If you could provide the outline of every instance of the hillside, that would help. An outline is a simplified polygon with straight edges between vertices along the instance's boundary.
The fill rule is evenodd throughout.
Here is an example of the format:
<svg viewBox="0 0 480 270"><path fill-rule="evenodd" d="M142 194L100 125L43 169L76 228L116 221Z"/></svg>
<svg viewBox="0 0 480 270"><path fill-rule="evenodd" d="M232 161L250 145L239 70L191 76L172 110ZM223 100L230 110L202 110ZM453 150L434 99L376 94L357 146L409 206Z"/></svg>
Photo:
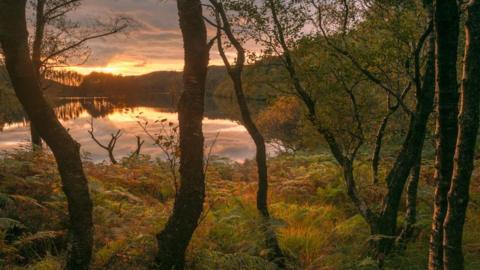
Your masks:
<svg viewBox="0 0 480 270"><path fill-rule="evenodd" d="M94 97L131 98L137 96L146 96L162 94L167 94L178 97L182 87L182 72L172 71L157 71L146 74L135 76L126 76L95 72L85 76L80 86L76 87L66 86L56 82L48 80L45 92L47 96L54 97L83 96L88 97ZM284 87L285 83L280 81L281 75L281 70L277 67L273 67L269 64L264 62L260 62L254 65L250 65L245 68L244 81L245 94L249 99L266 100L276 95L276 89L280 87ZM212 96L233 99L234 93L231 80L223 66L210 66L206 83L206 97ZM4 89L8 88L4 80L3 76L0 76L0 83Z"/></svg>
<svg viewBox="0 0 480 270"><path fill-rule="evenodd" d="M99 73L95 72L85 77L81 85L76 89L62 93L63 96L95 96L118 97L129 97L135 95L147 95L162 94L179 95L182 88L182 72L170 71L157 71L148 74L136 76L123 76L104 73ZM223 66L210 66L206 86L207 96L212 95L215 89L226 76L225 70Z"/></svg>

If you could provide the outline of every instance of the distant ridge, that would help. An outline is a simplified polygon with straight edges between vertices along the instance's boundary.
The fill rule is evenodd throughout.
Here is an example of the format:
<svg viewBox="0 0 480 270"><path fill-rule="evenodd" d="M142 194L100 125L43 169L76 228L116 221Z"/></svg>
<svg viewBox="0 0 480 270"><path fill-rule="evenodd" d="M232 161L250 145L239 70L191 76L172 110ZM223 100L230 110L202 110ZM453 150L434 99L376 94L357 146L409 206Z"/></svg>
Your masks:
<svg viewBox="0 0 480 270"><path fill-rule="evenodd" d="M56 92L53 96L86 96L84 97L100 96L122 98L138 95L151 95L162 94L179 95L182 89L182 76L183 72L171 71L157 71L142 75L134 76L124 76L105 73L94 72L84 77L83 81L80 86L76 88L64 89L64 91ZM224 66L210 66L206 86L207 95L212 95L215 89L226 76L226 72Z"/></svg>

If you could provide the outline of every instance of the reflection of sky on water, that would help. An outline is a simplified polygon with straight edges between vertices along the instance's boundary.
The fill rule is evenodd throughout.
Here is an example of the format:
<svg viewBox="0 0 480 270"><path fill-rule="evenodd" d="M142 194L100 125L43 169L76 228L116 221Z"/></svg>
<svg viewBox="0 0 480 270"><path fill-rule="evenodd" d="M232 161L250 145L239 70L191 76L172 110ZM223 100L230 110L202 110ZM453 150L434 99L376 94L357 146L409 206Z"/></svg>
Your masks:
<svg viewBox="0 0 480 270"><path fill-rule="evenodd" d="M159 108L143 107L138 107L134 109L125 109L115 110L103 117L94 119L94 133L97 139L106 145L110 139L110 134L122 129L123 135L119 140L115 149L115 157L120 158L126 156L136 149L136 136L139 135L146 141L142 149L142 154L148 154L154 157L160 156L161 152L145 134L139 125L137 116L141 113L142 118L152 123L156 120L165 119L178 124L177 113L163 112ZM220 132L212 152L215 155L226 157L236 161L242 161L247 158L253 158L255 153L255 147L245 128L236 122L225 119L213 119L205 118L203 122L203 128L206 146L211 145L218 132ZM83 111L76 117L66 120L62 120L62 124L68 129L70 133L82 146L82 151L90 153L90 158L95 161L100 161L107 158L107 153L93 142L88 132L90 128L90 115L87 111ZM29 127L22 123L6 125L0 135L0 150L7 150L16 148L22 144L27 144L29 140ZM155 123L151 125L149 129L153 133L155 133Z"/></svg>

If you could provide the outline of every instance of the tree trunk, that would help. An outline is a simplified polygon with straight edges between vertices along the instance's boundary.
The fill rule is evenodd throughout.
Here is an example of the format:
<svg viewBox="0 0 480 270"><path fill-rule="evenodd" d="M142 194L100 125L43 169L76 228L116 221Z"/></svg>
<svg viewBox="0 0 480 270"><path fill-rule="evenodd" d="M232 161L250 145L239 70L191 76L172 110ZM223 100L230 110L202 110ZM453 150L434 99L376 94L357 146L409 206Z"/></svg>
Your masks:
<svg viewBox="0 0 480 270"><path fill-rule="evenodd" d="M39 133L38 132L34 127L33 123L31 121L30 124L30 129L32 148L33 150L37 150L42 149L42 138L41 138Z"/></svg>
<svg viewBox="0 0 480 270"><path fill-rule="evenodd" d="M69 214L69 237L70 237L67 269L77 270L88 269L92 252L93 234L92 211L92 203L90 199L87 181L83 169L79 151L80 147L62 126L56 117L54 112L43 97L39 84L38 78L35 73L29 52L25 12L26 0L2 0L0 4L0 41L4 52L6 65L14 89L18 98L31 121L52 151L57 162L62 182L62 187L67 197Z"/></svg>
<svg viewBox="0 0 480 270"><path fill-rule="evenodd" d="M177 0L181 28L183 36L185 52L184 83L184 91L181 96L178 106L180 135L180 165L181 185L174 204L173 211L163 231L157 235L158 248L157 261L157 269L168 270L178 270L184 268L185 251L198 224L199 218L202 212L205 194L205 184L203 162L204 140L202 129L202 122L204 111L205 82L206 78L209 54L206 37L206 29L202 15L202 9L200 0Z"/></svg>
<svg viewBox="0 0 480 270"><path fill-rule="evenodd" d="M380 163L380 154L382 146L382 142L384 137L388 122L390 118L396 111L396 109L390 109L389 107L389 111L387 114L382 120L382 122L377 132L375 143L375 147L373 152L372 163L372 169L373 179L372 183L376 185L377 184L379 183L378 174L378 170Z"/></svg>
<svg viewBox="0 0 480 270"><path fill-rule="evenodd" d="M266 241L266 245L270 252L269 259L275 262L278 267L282 269L285 267L284 256L278 242L276 234L272 227L268 207L268 176L266 147L264 138L252 118L243 89L242 76L245 60L245 51L241 43L234 35L223 5L215 0L209 0L215 9L217 22L218 26L217 31L217 42L219 53L232 80L237 101L244 125L256 146L256 158L258 177L257 208L262 217L262 229L264 233ZM225 53L222 43L222 29L237 52L236 65L232 67Z"/></svg>
<svg viewBox="0 0 480 270"><path fill-rule="evenodd" d="M462 247L463 228L465 220L467 207L469 199L469 193L470 181L474 164L475 150L479 121L480 85L480 1L475 0L469 3L467 10L467 18L465 26L466 42L464 58L463 77L461 91L461 105L459 119L459 133L456 148L454 167L454 171L450 190L448 196L448 209L443 226L444 232L443 243L444 255L443 262L445 270L464 270L464 265Z"/></svg>
<svg viewBox="0 0 480 270"><path fill-rule="evenodd" d="M42 49L45 27L45 23L44 12L46 0L37 0L36 5L35 14L36 12L35 28L34 37L32 47L32 60L35 71L38 77L40 78L41 61L41 57Z"/></svg>
<svg viewBox="0 0 480 270"><path fill-rule="evenodd" d="M437 139L435 167L435 175L434 177L436 184L432 230L430 238L429 265L429 270L438 270L443 269L443 249L442 245L443 237L443 226L444 220L447 210L447 195L450 185L453 169L453 163L457 133L458 98L457 79L457 54L459 27L459 11L456 0L436 0L436 5L434 15L434 20L436 40L436 65L437 109L438 114L436 135Z"/></svg>
<svg viewBox="0 0 480 270"><path fill-rule="evenodd" d="M230 74L234 83L234 89L242 117L243 122L249 134L252 138L256 146L256 158L258 177L257 208L261 214L263 219L263 228L266 239L266 245L270 252L270 259L276 263L279 268L284 268L284 256L278 242L276 234L270 223L270 216L268 208L268 176L266 152L266 147L264 138L258 129L251 117L243 90L241 78L241 74Z"/></svg>
<svg viewBox="0 0 480 270"><path fill-rule="evenodd" d="M402 193L411 171L415 164L421 157L423 147L427 130L428 121L434 105L435 79L435 36L431 32L426 38L426 65L421 86L417 88L416 96L417 102L415 111L410 120L410 128L401 150L392 168L387 176L388 191L384 199L382 209L378 221L377 228L380 235L388 237L380 238L378 245L378 250L380 257L388 254L392 247L396 236L398 211ZM431 11L431 3L426 5L427 13Z"/></svg>
<svg viewBox="0 0 480 270"><path fill-rule="evenodd" d="M35 13L36 11L35 29L33 42L32 49L32 60L34 68L35 73L40 82L40 87L43 82L40 71L41 67L41 53L45 27L44 9L45 9L46 0L38 0L36 2L36 6ZM42 139L32 123L31 125L30 123L31 139L33 150L42 149Z"/></svg>
<svg viewBox="0 0 480 270"><path fill-rule="evenodd" d="M399 244L403 249L406 245L413 237L415 232L415 225L417 221L417 201L418 187L421 169L421 154L417 159L413 168L412 169L410 178L407 185L406 196L406 205L405 224L403 229L401 233L398 238Z"/></svg>

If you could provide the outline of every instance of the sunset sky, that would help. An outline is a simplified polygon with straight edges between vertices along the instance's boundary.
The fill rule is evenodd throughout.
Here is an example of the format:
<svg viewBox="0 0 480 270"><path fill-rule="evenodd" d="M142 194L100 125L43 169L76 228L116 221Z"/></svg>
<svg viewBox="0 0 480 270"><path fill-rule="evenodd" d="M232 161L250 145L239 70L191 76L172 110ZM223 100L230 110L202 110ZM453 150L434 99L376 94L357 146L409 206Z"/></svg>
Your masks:
<svg viewBox="0 0 480 270"><path fill-rule="evenodd" d="M96 71L127 75L137 75L159 70L181 70L183 66L183 49L182 38L178 23L176 4L175 0L104 0L100 1L94 0L84 0L82 6L71 14L74 20L85 22L97 18L112 18L119 15L126 15L134 20L136 26L128 31L128 33L91 41L87 44L92 50L92 54L88 62L80 66L70 68L80 73L85 74ZM212 49L211 64L222 64L215 51Z"/></svg>

